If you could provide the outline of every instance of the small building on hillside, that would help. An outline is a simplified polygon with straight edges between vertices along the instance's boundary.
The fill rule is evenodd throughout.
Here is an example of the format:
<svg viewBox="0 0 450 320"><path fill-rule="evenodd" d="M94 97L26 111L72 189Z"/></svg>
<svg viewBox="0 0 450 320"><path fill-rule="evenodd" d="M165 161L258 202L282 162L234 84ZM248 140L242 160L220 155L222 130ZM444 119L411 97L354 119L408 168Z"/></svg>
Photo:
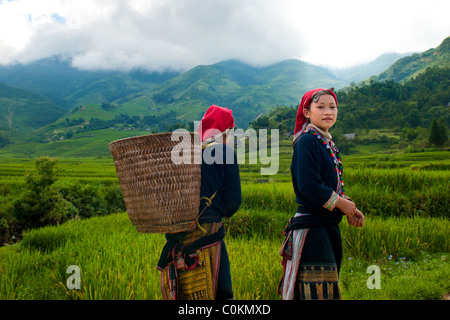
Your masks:
<svg viewBox="0 0 450 320"><path fill-rule="evenodd" d="M354 140L356 137L356 133L346 133L348 134L344 134L344 137L348 140Z"/></svg>

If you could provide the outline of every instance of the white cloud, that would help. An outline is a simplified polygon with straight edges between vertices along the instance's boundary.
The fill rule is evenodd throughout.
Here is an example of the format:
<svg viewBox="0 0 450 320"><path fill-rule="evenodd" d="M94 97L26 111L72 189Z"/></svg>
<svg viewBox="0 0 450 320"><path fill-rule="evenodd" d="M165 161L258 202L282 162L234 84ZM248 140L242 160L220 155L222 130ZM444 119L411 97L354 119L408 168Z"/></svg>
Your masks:
<svg viewBox="0 0 450 320"><path fill-rule="evenodd" d="M74 66L90 69L128 69L141 66L152 70L173 69L187 69L199 64L209 64L232 58L257 65L264 65L291 58L299 58L316 64L342 66L368 61L385 52L392 51L404 52L413 51L422 51L439 44L450 32L450 23L446 16L449 8L448 0L405 1L401 0L379 0L369 5L367 1L324 1L320 2L291 0L80 0L17 0L0 3L0 64L27 62L54 55L72 58Z"/></svg>
<svg viewBox="0 0 450 320"><path fill-rule="evenodd" d="M436 46L445 38L450 35L450 21L447 16L450 8L450 2L443 0L432 0L428 1L416 0L386 0L370 1L344 0L327 2L318 9L316 14L308 17L302 26L307 48L302 54L302 59L318 64L338 66L347 66L358 63L367 62L386 52L400 52L423 51ZM315 4L311 4L306 10L313 11ZM298 8L303 7L302 3Z"/></svg>

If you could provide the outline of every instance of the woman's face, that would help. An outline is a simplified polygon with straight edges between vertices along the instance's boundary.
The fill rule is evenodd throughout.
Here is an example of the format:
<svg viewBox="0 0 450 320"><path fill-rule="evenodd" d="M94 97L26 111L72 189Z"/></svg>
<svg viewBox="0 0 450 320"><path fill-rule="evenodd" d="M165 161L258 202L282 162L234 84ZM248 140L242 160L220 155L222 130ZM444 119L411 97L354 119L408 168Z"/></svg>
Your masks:
<svg viewBox="0 0 450 320"><path fill-rule="evenodd" d="M338 114L336 103L332 95L322 95L317 102L311 102L310 110L304 109L304 113L305 117L310 119L310 122L318 127L326 133L335 123L337 119L337 112Z"/></svg>

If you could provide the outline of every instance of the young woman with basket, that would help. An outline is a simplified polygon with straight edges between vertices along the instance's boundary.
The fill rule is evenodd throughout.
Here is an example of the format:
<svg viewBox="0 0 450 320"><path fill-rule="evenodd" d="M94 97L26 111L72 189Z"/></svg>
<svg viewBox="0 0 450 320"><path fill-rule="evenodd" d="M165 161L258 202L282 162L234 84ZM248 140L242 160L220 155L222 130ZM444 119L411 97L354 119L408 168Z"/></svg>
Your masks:
<svg viewBox="0 0 450 320"><path fill-rule="evenodd" d="M283 261L284 272L278 290L284 300L301 299L341 299L341 294L339 284L339 273L342 257L342 242L339 227L342 215L346 215L349 224L355 227L362 227L364 220L364 216L357 208L354 202L344 194L341 158L328 130L335 124L338 112L336 95L333 91L319 88L309 91L303 96L297 113L293 145L293 156L291 166L292 180L298 206L297 213L290 220L284 232L286 239L280 251Z"/></svg>
<svg viewBox="0 0 450 320"><path fill-rule="evenodd" d="M231 110L213 105L206 112L197 131L201 137L202 147L201 184L200 193L201 201L196 228L192 231L173 234L166 234L167 242L157 267L162 273L161 287L164 299L183 300L217 300L234 299L233 294L229 261L224 240L224 227L221 218L230 218L238 209L242 200L239 170L236 153L227 143L231 130L235 125Z"/></svg>

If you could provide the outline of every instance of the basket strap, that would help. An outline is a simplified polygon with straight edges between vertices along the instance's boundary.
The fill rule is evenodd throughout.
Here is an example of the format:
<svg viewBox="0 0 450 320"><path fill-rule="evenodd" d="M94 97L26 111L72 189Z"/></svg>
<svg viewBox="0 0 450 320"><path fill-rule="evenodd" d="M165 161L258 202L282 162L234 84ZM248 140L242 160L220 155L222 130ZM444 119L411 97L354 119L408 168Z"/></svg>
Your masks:
<svg viewBox="0 0 450 320"><path fill-rule="evenodd" d="M207 208L211 206L213 198L215 197L218 191L216 191L210 198L206 197L201 197L200 200L206 200L206 202L205 206L201 212L198 216L196 220L197 224L197 225L202 232L206 233L206 230L203 229L198 221L203 214Z"/></svg>
<svg viewBox="0 0 450 320"><path fill-rule="evenodd" d="M216 196L217 192L217 190L210 198L206 197L201 197L200 200L206 200L206 206L205 208L210 206L212 203L212 199Z"/></svg>
<svg viewBox="0 0 450 320"><path fill-rule="evenodd" d="M202 144L202 148L203 150L207 147L215 145L220 145L218 144L220 143L216 142L212 141L214 142L210 142L208 143Z"/></svg>
<svg viewBox="0 0 450 320"><path fill-rule="evenodd" d="M205 206L196 219L185 228L177 233L180 234L183 232L190 230L193 226L195 224L197 224L198 225L200 230L202 230L202 232L206 233L206 232L200 225L198 221L199 219L205 211L212 203L212 199L216 196L217 192L217 190L210 198L206 197L203 197L199 199L202 200L206 200L206 204Z"/></svg>

